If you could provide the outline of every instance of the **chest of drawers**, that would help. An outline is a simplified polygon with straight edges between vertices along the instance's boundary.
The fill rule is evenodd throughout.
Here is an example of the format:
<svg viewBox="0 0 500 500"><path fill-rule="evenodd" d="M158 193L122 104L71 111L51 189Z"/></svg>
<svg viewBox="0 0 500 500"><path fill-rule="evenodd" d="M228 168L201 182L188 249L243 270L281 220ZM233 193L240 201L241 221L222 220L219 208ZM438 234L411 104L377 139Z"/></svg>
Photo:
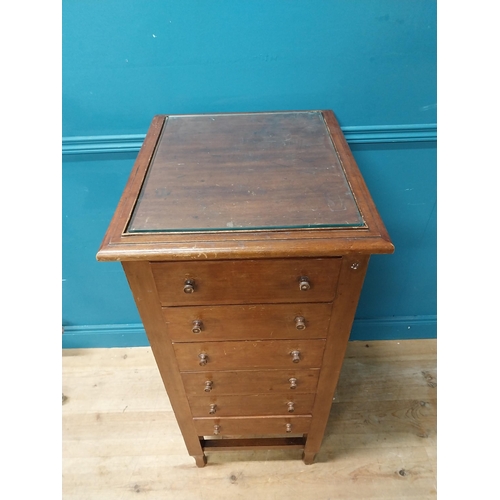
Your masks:
<svg viewBox="0 0 500 500"><path fill-rule="evenodd" d="M263 448L302 448L304 463L312 463L321 444L370 254L391 253L394 249L332 111L291 112L156 116L153 120L126 187L96 258L103 261L121 261L189 453L200 467L206 464L205 451Z"/></svg>

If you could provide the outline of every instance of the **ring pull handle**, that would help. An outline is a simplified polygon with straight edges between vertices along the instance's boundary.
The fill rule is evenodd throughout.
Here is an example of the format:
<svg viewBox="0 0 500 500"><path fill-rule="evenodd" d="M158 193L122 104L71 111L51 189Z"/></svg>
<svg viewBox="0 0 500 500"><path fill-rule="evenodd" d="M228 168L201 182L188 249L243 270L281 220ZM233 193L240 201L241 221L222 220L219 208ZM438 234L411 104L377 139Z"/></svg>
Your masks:
<svg viewBox="0 0 500 500"><path fill-rule="evenodd" d="M203 324L201 320L195 320L191 323L193 324L192 328L192 332L195 334L200 334L203 328Z"/></svg>
<svg viewBox="0 0 500 500"><path fill-rule="evenodd" d="M183 287L184 293L194 293L195 291L195 280L193 279L186 279L184 283L184 289Z"/></svg>
<svg viewBox="0 0 500 500"><path fill-rule="evenodd" d="M297 316L294 320L295 321L295 325L298 330L303 330L306 328L305 319L305 318L301 316Z"/></svg>
<svg viewBox="0 0 500 500"><path fill-rule="evenodd" d="M298 363L300 360L300 351L296 350L292 351L290 353L291 357L292 355L292 360L294 363Z"/></svg>
<svg viewBox="0 0 500 500"><path fill-rule="evenodd" d="M301 276L299 279L299 290L302 291L308 291L311 287L309 280L310 279L306 276Z"/></svg>

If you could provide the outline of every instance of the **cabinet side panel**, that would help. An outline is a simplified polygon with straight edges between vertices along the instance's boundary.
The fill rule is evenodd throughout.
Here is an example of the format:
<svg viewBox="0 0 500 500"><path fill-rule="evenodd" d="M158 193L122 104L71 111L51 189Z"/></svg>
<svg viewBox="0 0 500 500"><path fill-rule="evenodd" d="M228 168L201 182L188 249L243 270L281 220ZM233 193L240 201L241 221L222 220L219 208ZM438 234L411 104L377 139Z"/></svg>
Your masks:
<svg viewBox="0 0 500 500"><path fill-rule="evenodd" d="M189 454L193 456L198 456L203 454L188 402L179 372L172 345L169 341L165 342L167 335L160 302L151 270L150 263L145 261L138 262L123 262L122 264L146 332L157 364L179 426L186 444Z"/></svg>
<svg viewBox="0 0 500 500"><path fill-rule="evenodd" d="M343 258L336 298L333 305L328 337L326 343L313 411L313 417L309 434L306 443L304 454L310 456L316 453L320 448L329 415L334 393L339 377L358 302L370 256L362 255L352 255Z"/></svg>

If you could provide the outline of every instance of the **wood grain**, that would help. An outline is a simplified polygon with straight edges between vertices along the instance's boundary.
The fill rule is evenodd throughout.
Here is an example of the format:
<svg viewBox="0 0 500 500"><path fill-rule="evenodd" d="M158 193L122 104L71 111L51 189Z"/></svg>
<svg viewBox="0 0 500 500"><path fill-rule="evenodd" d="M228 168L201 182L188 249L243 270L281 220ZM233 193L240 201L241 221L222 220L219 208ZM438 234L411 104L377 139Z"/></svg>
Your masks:
<svg viewBox="0 0 500 500"><path fill-rule="evenodd" d="M203 372L195 372L181 373L182 379L186 393L189 397L206 396L204 389L206 380L212 381L213 385L210 395L241 395L262 394L267 392L284 394L307 393L315 392L319 376L319 369L311 369L305 370L301 369L252 371L245 370L233 371L213 371L209 369ZM296 389L290 388L290 378L296 378Z"/></svg>
<svg viewBox="0 0 500 500"><path fill-rule="evenodd" d="M156 362L174 411L183 434L187 449L192 456L199 456L203 454L192 423L191 414L177 364L175 355L171 342L163 342L165 326L163 322L159 300L155 287L149 264L145 262L123 262L122 264L150 343Z"/></svg>
<svg viewBox="0 0 500 500"><path fill-rule="evenodd" d="M118 208L98 254L100 260L121 260L187 448L200 468L207 463L199 437L201 429L218 430L216 421L224 422L223 435L278 434L295 421L305 440L303 460L309 465L320 448L370 253L390 253L394 249L332 111L289 112L155 117ZM252 377L257 371L268 372L264 386L249 396L268 395L277 381L270 372L293 369L320 368L314 401L310 401L311 415L287 415L273 414L257 399L250 414L233 416L193 417L192 408L196 404L183 381L183 372L201 372L205 380L197 381L196 392L201 386L206 394L221 385L220 373L229 372ZM259 311L251 305L278 304L297 308L299 303L316 303L318 314L317 337L291 335L275 311L253 322ZM227 330L238 332L239 336L200 337L197 341L186 340L183 316L200 306L216 308L219 323L224 320L224 306L231 306ZM223 382L233 386L227 395L247 396L239 390L241 377ZM290 378L286 387L275 393L277 402L292 391L296 382ZM307 321L289 317L287 321L303 326ZM202 319L192 318L196 325L203 325ZM191 326L191 334L200 333ZM275 329L282 333L273 338ZM215 316L205 316L211 323Z"/></svg>
<svg viewBox="0 0 500 500"><path fill-rule="evenodd" d="M252 260L172 262L152 263L151 266L159 296L163 305L168 306L216 304L307 302L331 302L334 298L341 262L341 258L327 258L325 259L275 259ZM194 279L194 293L184 293L184 284L186 279ZM302 275L309 279L310 289L306 291L300 291L299 284Z"/></svg>
<svg viewBox="0 0 500 500"><path fill-rule="evenodd" d="M122 231L116 228L125 228L132 213L133 208L135 204L135 197L142 187L147 170L149 166L166 120L164 116L158 115L153 118L145 139L138 154L132 170L124 190L102 243L101 248L114 245L120 242Z"/></svg>
<svg viewBox="0 0 500 500"><path fill-rule="evenodd" d="M352 194L366 226L360 228L334 228L272 229L259 231L233 230L235 222L229 219L234 210L233 204L238 202L226 200L227 207L232 209L226 213L216 214L225 225L222 231L215 231L131 234L127 232L128 222L151 164L155 147L164 124L170 118L165 115L156 116L151 125L119 205L97 255L97 259L103 261L148 260L152 261L201 259L239 259L273 257L315 257L341 255L352 253L392 253L394 249L350 150L332 111L320 111L328 130L328 134L320 133L330 149L332 143L334 151L332 158L339 157L332 166L336 173L332 178L333 182L315 182L321 192L327 186L332 187L338 180L343 185L346 180L352 190ZM307 182L299 185L301 192L296 192L291 203L287 193L281 189L283 177L278 170L266 168L266 172L273 171L277 177L272 183L281 195L289 200L284 206L286 211L296 212L296 215L311 213L318 201L316 190L312 191ZM302 162L302 174L314 179L308 172L317 172L316 166ZM344 192L344 202L351 196L349 192ZM260 215L266 217L275 213L270 211ZM201 176L195 180L200 182L205 178ZM226 224L233 222L233 229ZM228 189L222 193L227 196ZM192 195L188 191L187 199ZM194 154L199 154L195 147ZM294 215L292 222L297 220Z"/></svg>
<svg viewBox="0 0 500 500"><path fill-rule="evenodd" d="M170 116L165 126L130 224L129 232L187 230L292 227L325 225L344 226L363 226L363 221L353 197L320 111L305 112L218 114L183 116Z"/></svg>
<svg viewBox="0 0 500 500"><path fill-rule="evenodd" d="M169 338L173 341L192 342L226 340L259 339L326 338L330 317L331 303L296 303L290 304L210 306L174 307L163 308L163 313ZM202 330L198 333L193 333L193 321L202 321ZM298 329L295 320L298 316L304 318L305 330Z"/></svg>
<svg viewBox="0 0 500 500"><path fill-rule="evenodd" d="M183 372L191 371L220 370L281 369L295 367L303 369L310 368L320 368L325 344L325 339L301 340L303 339L291 340L245 341L182 343L174 343L173 345L179 369ZM199 356L200 352L206 354L208 360L206 365L201 366ZM296 350L300 353L298 362L293 362L291 353Z"/></svg>
<svg viewBox="0 0 500 500"><path fill-rule="evenodd" d="M248 417L194 418L194 424L200 436L214 436L214 426L219 426L219 436L239 436L262 435L260 434L278 436L287 434L286 425L291 426L289 436L307 434L311 421L311 416L298 415L296 416L278 416Z"/></svg>
<svg viewBox="0 0 500 500"><path fill-rule="evenodd" d="M294 415L305 415L311 413L315 396L315 393L304 394L296 393L294 390L287 393L227 396L215 396L215 395L190 398L190 405L192 413L194 417L209 417L210 413L211 405L215 405L216 415L222 417L226 416L285 415L289 414ZM292 403L293 412L289 413L289 403Z"/></svg>
<svg viewBox="0 0 500 500"><path fill-rule="evenodd" d="M306 466L300 461L301 449L207 452L209 466L199 470L188 454L150 348L90 349L64 350L62 360L63 391L68 397L62 408L62 499L67 500L113 500L173 498L177 500L197 500L215 495L221 500L268 498L302 500L306 498L356 500L434 500L436 496L436 340L408 340L402 341L353 342L348 344L335 400L330 412L324 441L313 466Z"/></svg>
<svg viewBox="0 0 500 500"><path fill-rule="evenodd" d="M304 453L305 463L312 463L314 456L320 448L326 426L331 404L341 369L356 309L369 260L369 256L349 256L342 259L339 288L340 292L332 311L332 316L330 324L330 331L325 348L325 361L322 365L313 412L314 417L308 437Z"/></svg>

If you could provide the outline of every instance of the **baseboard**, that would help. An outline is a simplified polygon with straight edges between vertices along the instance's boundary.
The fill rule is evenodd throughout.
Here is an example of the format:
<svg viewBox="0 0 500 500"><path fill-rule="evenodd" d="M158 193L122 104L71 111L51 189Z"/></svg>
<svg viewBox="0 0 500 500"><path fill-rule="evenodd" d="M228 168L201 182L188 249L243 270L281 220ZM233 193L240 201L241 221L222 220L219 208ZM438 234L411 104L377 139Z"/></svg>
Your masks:
<svg viewBox="0 0 500 500"><path fill-rule="evenodd" d="M427 316L417 316L380 318L370 319L355 319L350 336L350 340L360 340L364 341L375 340L395 340L437 338L437 318L434 314Z"/></svg>
<svg viewBox="0 0 500 500"><path fill-rule="evenodd" d="M62 348L99 348L122 347L134 347L149 346L149 342L142 324L120 324L118 325L92 325L64 326L64 330L62 338Z"/></svg>
<svg viewBox="0 0 500 500"><path fill-rule="evenodd" d="M123 347L135 347L148 346L149 343L142 324L125 324L121 325L93 325L65 326L61 344L64 349L71 348L100 348ZM437 321L436 316L413 316L407 317L364 319L355 320L349 340L363 341L384 340L398 340L432 338L437 338Z"/></svg>

